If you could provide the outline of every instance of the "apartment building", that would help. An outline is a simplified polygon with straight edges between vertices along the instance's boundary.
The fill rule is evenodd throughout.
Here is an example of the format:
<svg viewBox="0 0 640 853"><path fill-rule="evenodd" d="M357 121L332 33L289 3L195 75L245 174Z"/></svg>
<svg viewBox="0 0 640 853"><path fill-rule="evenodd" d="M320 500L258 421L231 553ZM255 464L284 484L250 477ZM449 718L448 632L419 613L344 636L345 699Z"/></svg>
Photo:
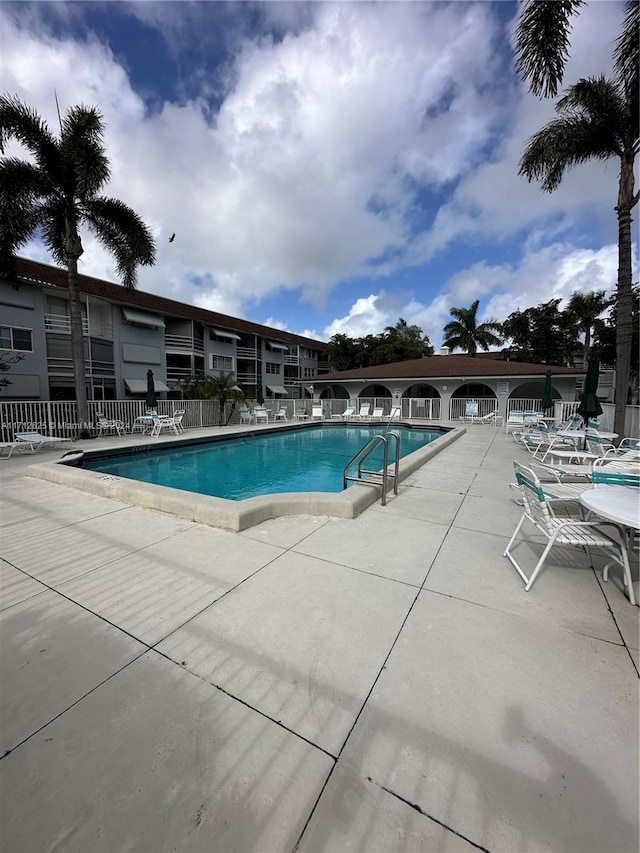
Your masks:
<svg viewBox="0 0 640 853"><path fill-rule="evenodd" d="M233 374L247 397L255 399L260 390L265 398L303 398L316 376L329 372L325 343L222 314L209 311L141 291L129 291L116 284L80 274L88 399L97 400L144 398L147 389L147 370L152 369L159 397L180 398L180 380L200 372L210 375ZM67 270L21 258L17 260L18 288L0 278L0 359L9 365L9 370L1 375L12 383L0 390L0 400L62 400L75 398L71 350Z"/></svg>

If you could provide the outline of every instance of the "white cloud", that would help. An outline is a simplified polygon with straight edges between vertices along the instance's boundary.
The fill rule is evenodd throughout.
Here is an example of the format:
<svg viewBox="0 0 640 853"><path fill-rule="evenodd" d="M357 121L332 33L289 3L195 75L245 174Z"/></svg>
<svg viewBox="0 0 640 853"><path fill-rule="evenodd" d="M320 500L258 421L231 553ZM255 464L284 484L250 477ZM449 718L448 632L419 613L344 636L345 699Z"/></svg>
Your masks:
<svg viewBox="0 0 640 853"><path fill-rule="evenodd" d="M419 325L435 347L441 344L443 327L451 320L450 307L468 307L476 299L480 299L478 317L480 322L491 320L504 321L511 313L555 299L561 299L561 309L575 291L584 292L603 290L610 294L615 290L617 273L617 245L608 245L599 250L583 249L569 244L557 243L525 255L518 264L488 265L482 261L454 274L444 285L441 292L428 304L410 298L401 304L384 292L357 300L346 315L333 321L325 330L325 336L341 333L354 337L381 333L386 326L394 326L400 315L410 324Z"/></svg>

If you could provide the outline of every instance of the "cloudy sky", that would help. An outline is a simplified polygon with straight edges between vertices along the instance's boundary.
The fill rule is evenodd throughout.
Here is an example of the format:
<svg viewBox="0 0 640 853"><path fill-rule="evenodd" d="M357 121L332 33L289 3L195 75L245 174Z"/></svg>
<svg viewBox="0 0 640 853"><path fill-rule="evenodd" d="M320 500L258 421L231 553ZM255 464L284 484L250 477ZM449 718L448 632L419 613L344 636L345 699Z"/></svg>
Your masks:
<svg viewBox="0 0 640 853"><path fill-rule="evenodd" d="M401 317L420 326L437 347L451 306L465 307L478 297L481 317L502 320L513 311L579 291L615 288L617 264L615 207L618 170L617 162L586 164L569 173L560 189L549 196L517 175L519 157L528 138L554 115L552 102L534 99L514 74L511 42L516 5L512 2L249 2L5 2L0 5L0 89L35 107L54 131L57 125L56 93L61 110L81 102L101 109L113 175L105 192L131 205L154 231L158 263L139 272L140 289L324 340L339 332L354 336L378 332ZM612 46L621 26L623 3L591 1L574 23L565 82L610 71ZM110 257L85 233L82 272L117 281ZM37 239L22 249L23 256L51 262Z"/></svg>

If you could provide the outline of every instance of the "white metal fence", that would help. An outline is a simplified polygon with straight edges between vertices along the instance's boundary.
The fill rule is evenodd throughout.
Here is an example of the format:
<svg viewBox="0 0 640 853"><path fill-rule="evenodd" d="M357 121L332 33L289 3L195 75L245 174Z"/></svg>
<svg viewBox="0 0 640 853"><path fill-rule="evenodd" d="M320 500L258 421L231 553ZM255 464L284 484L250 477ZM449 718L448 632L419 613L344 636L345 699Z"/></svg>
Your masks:
<svg viewBox="0 0 640 853"><path fill-rule="evenodd" d="M0 441L11 441L18 431L38 431L45 434L76 438L80 431L75 401L52 401L10 402L0 402ZM478 403L478 414L482 416L496 410L497 402L495 397L481 398L452 398L448 413L441 412L441 398L401 398L401 418L406 419L429 420L456 420L466 413L467 402ZM156 409L160 415L170 415L179 408L185 410L183 424L187 428L218 426L220 419L220 407L218 401L200 400L158 401ZM98 429L96 413L102 413L108 419L121 420L129 431L136 418L146 412L145 401L118 400L89 403L89 428L96 433ZM324 418L342 414L349 405L354 406L357 414L363 404L370 404L370 411L381 407L384 416L389 416L392 406L392 399L388 397L378 398L371 397L352 400L340 399L322 400ZM285 409L289 420L295 419L297 413L303 410L310 415L312 400L268 400L266 406L272 410ZM541 399L513 399L507 400L507 414L512 411L541 411ZM640 407L628 406L624 434L630 436L640 436ZM579 402L564 403L559 401L554 404L552 413L558 423L576 411ZM615 405L602 402L603 413L599 418L602 429L613 430ZM223 422L231 415L229 423L237 423L239 419L238 408L227 402ZM254 405L253 401L246 401L249 406Z"/></svg>

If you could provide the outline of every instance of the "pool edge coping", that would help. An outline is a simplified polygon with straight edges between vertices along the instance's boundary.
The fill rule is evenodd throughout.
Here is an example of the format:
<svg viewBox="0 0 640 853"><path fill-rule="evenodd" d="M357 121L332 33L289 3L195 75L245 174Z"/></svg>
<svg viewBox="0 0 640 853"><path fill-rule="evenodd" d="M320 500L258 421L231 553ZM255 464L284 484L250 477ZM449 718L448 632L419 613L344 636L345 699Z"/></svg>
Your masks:
<svg viewBox="0 0 640 853"><path fill-rule="evenodd" d="M148 483L71 466L62 459L34 464L26 468L26 475L67 486L124 503L165 512L187 520L234 532L240 532L265 521L280 517L302 515L329 516L341 518L355 518L381 497L381 486L356 484L342 492L301 492L277 493L235 501L164 486ZM467 432L464 427L454 426L432 443L399 460L399 478L400 482Z"/></svg>

